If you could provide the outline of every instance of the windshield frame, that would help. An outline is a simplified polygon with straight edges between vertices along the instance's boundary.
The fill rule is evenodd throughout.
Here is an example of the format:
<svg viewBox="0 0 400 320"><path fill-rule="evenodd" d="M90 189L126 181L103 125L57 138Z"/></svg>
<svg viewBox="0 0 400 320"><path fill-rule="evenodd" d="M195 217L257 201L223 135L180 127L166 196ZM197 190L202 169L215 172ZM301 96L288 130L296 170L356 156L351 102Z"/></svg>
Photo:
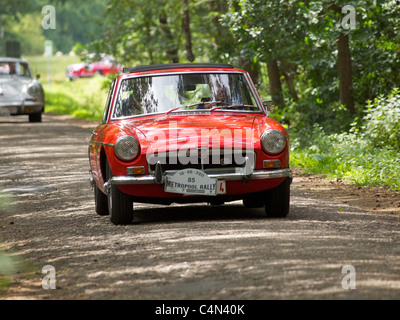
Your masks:
<svg viewBox="0 0 400 320"><path fill-rule="evenodd" d="M195 110L197 109L189 110L183 110L171 112L167 115L182 114L209 114L217 112L243 113L260 114L268 115L251 80L245 72L237 70L224 71L218 70L205 70L197 71L187 70L189 71L169 72L161 72L132 75L125 75L120 78L117 84L117 88L114 89L114 98L108 115L109 121L117 121L135 118L157 115L161 114L165 115L166 111L159 111L155 112L121 117L115 117L114 112L116 105L118 96L120 92L123 81L136 78L141 78L163 76L174 76L184 74L237 74L243 76L250 91L255 101L255 104L258 108L258 110L243 110L223 109L219 109L212 112L207 109Z"/></svg>

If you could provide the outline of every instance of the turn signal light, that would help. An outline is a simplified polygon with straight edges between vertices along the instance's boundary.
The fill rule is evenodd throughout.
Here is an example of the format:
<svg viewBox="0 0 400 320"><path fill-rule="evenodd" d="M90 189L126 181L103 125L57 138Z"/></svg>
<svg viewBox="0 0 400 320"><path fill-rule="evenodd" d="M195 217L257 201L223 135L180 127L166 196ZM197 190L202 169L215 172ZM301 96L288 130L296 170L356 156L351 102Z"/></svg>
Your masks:
<svg viewBox="0 0 400 320"><path fill-rule="evenodd" d="M269 168L267 169L275 168L279 168L280 166L280 160L264 160L263 163L263 168Z"/></svg>
<svg viewBox="0 0 400 320"><path fill-rule="evenodd" d="M135 167L128 167L127 170L127 175L141 175L145 174L145 168L142 166L139 166Z"/></svg>

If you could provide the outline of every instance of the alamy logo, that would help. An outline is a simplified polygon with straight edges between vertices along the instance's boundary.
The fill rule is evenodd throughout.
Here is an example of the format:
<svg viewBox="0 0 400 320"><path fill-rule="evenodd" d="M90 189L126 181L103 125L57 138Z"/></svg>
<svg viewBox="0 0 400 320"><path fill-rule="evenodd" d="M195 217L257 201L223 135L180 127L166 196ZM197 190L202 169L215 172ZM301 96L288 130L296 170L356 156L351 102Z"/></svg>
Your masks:
<svg viewBox="0 0 400 320"><path fill-rule="evenodd" d="M170 122L167 132L162 130L156 131L149 136L150 146L146 154L147 162L154 167L157 163L170 165L179 164L186 165L193 164L229 166L234 164L243 167L246 175L251 174L255 166L254 159L253 129L201 129L200 136L195 129L188 128L178 131L176 122Z"/></svg>
<svg viewBox="0 0 400 320"><path fill-rule="evenodd" d="M356 274L354 266L348 265L342 267L342 273L347 275L343 277L342 282L342 287L347 290L350 289L356 289Z"/></svg>
<svg viewBox="0 0 400 320"><path fill-rule="evenodd" d="M50 265L47 265L42 268L42 273L47 275L42 279L42 288L46 290L49 289L56 289L56 272L54 267Z"/></svg>
<svg viewBox="0 0 400 320"><path fill-rule="evenodd" d="M356 29L356 15L355 8L351 5L345 5L342 9L342 14L346 14L342 20L342 27L347 30L349 29L353 30Z"/></svg>
<svg viewBox="0 0 400 320"><path fill-rule="evenodd" d="M56 29L56 11L53 5L47 5L42 7L42 14L47 14L43 17L41 25L43 29Z"/></svg>

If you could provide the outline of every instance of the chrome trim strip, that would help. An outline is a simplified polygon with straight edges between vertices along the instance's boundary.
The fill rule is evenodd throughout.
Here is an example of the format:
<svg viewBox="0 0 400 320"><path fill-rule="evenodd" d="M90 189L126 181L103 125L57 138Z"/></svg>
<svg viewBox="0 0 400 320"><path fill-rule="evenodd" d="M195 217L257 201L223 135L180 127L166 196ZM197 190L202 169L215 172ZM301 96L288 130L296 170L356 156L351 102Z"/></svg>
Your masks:
<svg viewBox="0 0 400 320"><path fill-rule="evenodd" d="M92 139L89 143L93 145L93 144L96 145L100 145L105 146L114 147L114 144L112 144L100 142L92 141Z"/></svg>
<svg viewBox="0 0 400 320"><path fill-rule="evenodd" d="M256 179L254 180L267 179L277 178L292 177L292 172L288 167L287 169L271 170L258 170L254 171L251 175L247 176L245 174L242 170L238 170L238 172L233 173L207 174L211 178L230 181L241 180L247 179L249 180ZM156 184L155 177L152 175L145 175L143 176L138 176L134 177L128 176L114 176L110 179L111 184L118 185L124 185L147 184Z"/></svg>

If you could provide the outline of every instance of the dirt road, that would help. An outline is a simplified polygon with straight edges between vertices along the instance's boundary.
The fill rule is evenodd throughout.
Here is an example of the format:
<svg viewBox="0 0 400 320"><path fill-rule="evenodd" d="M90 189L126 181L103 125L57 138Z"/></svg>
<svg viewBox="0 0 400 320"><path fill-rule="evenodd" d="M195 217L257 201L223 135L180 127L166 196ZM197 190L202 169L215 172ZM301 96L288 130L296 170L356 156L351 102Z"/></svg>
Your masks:
<svg viewBox="0 0 400 320"><path fill-rule="evenodd" d="M219 207L203 205L175 205L168 207L136 204L134 224L126 226L113 226L107 217L98 216L94 211L93 192L89 184L89 170L87 152L90 133L96 124L70 120L66 117L45 115L42 123L30 124L25 117L0 119L0 187L11 199L12 206L3 206L0 215L0 248L14 258L15 268L9 290L2 299L248 299L398 299L400 295L400 280L399 219L397 215L366 210L328 199L318 197L302 188L295 176L292 189L291 210L286 219L266 219L261 209L244 209L239 201ZM49 265L55 269L56 289L44 289L42 268Z"/></svg>

